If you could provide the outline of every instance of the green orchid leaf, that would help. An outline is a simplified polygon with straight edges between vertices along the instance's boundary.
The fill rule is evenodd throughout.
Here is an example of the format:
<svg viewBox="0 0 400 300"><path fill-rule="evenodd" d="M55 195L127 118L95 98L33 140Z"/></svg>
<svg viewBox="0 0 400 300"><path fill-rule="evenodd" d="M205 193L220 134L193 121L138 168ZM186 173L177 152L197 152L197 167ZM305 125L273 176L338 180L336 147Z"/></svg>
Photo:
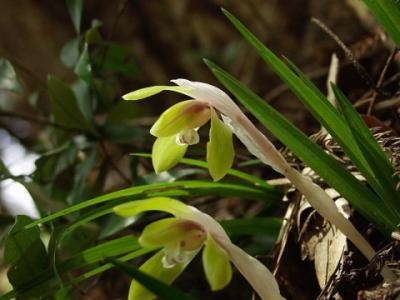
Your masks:
<svg viewBox="0 0 400 300"><path fill-rule="evenodd" d="M144 200L138 200L119 205L114 208L114 212L123 217L129 217L143 212L150 211L161 211L169 213L177 217L187 216L185 215L191 214L191 208L182 202L171 198L163 197L155 197Z"/></svg>
<svg viewBox="0 0 400 300"><path fill-rule="evenodd" d="M168 170L176 165L183 157L187 151L188 145L178 145L176 142L176 137L177 136L173 135L168 137L163 137L157 138L153 145L152 152L152 162L154 170L158 174L164 171Z"/></svg>
<svg viewBox="0 0 400 300"><path fill-rule="evenodd" d="M194 252L190 253L190 259L185 263L177 264L171 268L164 268L162 263L162 259L165 255L162 249L153 256L142 265L139 270L144 273L150 275L166 284L171 284L184 270L193 258L198 252ZM132 281L129 292L128 300L151 300L156 298L155 292L163 299L179 299L175 295L171 298L167 298L168 293L163 289L159 288L155 288L154 285L151 285L147 282L142 280L138 277L134 277L137 279Z"/></svg>
<svg viewBox="0 0 400 300"><path fill-rule="evenodd" d="M253 185L258 186L271 192L275 192L277 198L282 197L282 192L268 184L267 182L260 178L256 176L251 175L247 173L239 171L235 169L230 169L227 173L246 182L250 183ZM208 169L208 164L204 161L193 159L183 158L178 162L184 164ZM147 158L151 157L151 155L147 153L133 153L130 155Z"/></svg>
<svg viewBox="0 0 400 300"><path fill-rule="evenodd" d="M228 257L225 252L221 249L219 247L212 237L208 235L207 241L203 251L202 259L203 261L203 265L207 280L209 283L213 291L221 290L227 286L231 280L232 276L232 268Z"/></svg>
<svg viewBox="0 0 400 300"><path fill-rule="evenodd" d="M379 0L381 1L373 0L362 0L367 5L369 9L384 28L391 38L395 43L397 47L400 47L400 5L399 1L391 0Z"/></svg>
<svg viewBox="0 0 400 300"><path fill-rule="evenodd" d="M133 101L140 100L150 97L159 93L163 91L172 91L180 93L188 92L189 90L188 88L176 86L153 86L140 89L139 89L124 95L122 98L125 100L135 100Z"/></svg>
<svg viewBox="0 0 400 300"><path fill-rule="evenodd" d="M266 236L270 237L275 240L279 233L282 226L282 218L251 217L253 218L241 218L237 219L225 220L219 222L230 237L237 236L247 235L254 236Z"/></svg>
<svg viewBox="0 0 400 300"><path fill-rule="evenodd" d="M187 100L178 103L174 105L165 111L159 118L153 126L150 131L151 134L157 137L166 137L177 134L183 130L192 129L203 126L209 120L210 116L210 110L207 105L197 100Z"/></svg>
<svg viewBox="0 0 400 300"><path fill-rule="evenodd" d="M396 221L391 212L387 210L385 206L375 204L380 202L378 197L355 178L351 173L346 170L333 158L324 152L303 133L281 115L253 92L225 71L210 61L206 61L207 65L226 88L268 129L301 159L303 160L315 171L330 185L351 202L353 206L370 220L376 223L382 229L387 232L396 226ZM356 142L349 138L350 134L346 138L354 143ZM348 126L345 131L349 131Z"/></svg>
<svg viewBox="0 0 400 300"><path fill-rule="evenodd" d="M47 223L69 214L77 212L86 208L102 205L99 209L99 214L104 215L109 213L109 205L121 203L124 198L137 199L142 199L148 197L159 197L163 196L174 197L195 197L208 196L212 195L218 197L238 197L244 200L258 200L264 202L267 206L281 201L281 194L258 186L239 183L214 182L195 180L185 181L180 181L156 183L144 185L140 185L120 190L84 201L51 214L24 226L24 231L37 225ZM129 212L125 215L119 214L125 217L130 217ZM133 212L134 215L139 212ZM162 202L159 206L162 207Z"/></svg>
<svg viewBox="0 0 400 300"><path fill-rule="evenodd" d="M348 99L338 87L332 84L332 88L336 96L340 108L351 131L352 137L357 143L365 160L368 164L370 169L372 170L372 174L363 174L377 194L381 197L388 210L396 215L395 218L399 219L400 216L398 212L400 207L398 200L400 194L396 189L398 179L393 175L395 172L388 157L382 148L376 140L363 120L356 110L353 107Z"/></svg>
<svg viewBox="0 0 400 300"><path fill-rule="evenodd" d="M225 176L232 166L234 158L234 151L232 137L232 132L230 128L219 119L216 113L212 109L211 116L210 140L207 146L207 160L209 171L214 181L218 181Z"/></svg>
<svg viewBox="0 0 400 300"><path fill-rule="evenodd" d="M101 244L83 251L77 255L70 258L54 267L51 268L37 276L31 278L31 281L22 287L11 291L1 296L0 295L0 300L9 300L14 299L23 293L38 288L36 287L55 277L54 272L56 268L59 275L62 273L68 272L81 267L87 266L90 270L79 276L71 276L71 280L63 283L64 289L76 287L78 283L82 282L110 269L114 266L111 263L101 264L105 257L118 256L119 261L129 261L137 258L155 250L154 248L148 248L144 249L139 247L134 237L124 237L112 241ZM51 296L60 283L60 281L52 283L52 289L42 290L40 295L41 299L52 299ZM125 253L128 252L130 253L119 257L119 255Z"/></svg>

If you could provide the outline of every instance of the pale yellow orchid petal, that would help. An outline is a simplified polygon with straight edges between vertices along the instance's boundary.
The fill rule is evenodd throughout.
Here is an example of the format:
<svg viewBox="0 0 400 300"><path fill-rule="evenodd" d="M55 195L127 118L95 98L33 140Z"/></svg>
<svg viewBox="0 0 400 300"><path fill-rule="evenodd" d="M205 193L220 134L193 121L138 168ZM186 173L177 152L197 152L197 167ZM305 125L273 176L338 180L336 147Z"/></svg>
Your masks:
<svg viewBox="0 0 400 300"><path fill-rule="evenodd" d="M232 138L232 132L230 128L219 119L215 111L212 108L211 114L211 118L210 139L207 145L207 159L208 167L210 174L215 181L219 180L225 176L232 166L234 158L234 150Z"/></svg>
<svg viewBox="0 0 400 300"><path fill-rule="evenodd" d="M152 127L150 131L151 134L157 137L167 137L173 135L175 135L184 130L196 128L200 127L206 123L210 118L210 109L208 105L204 102L196 100L185 100L187 101L180 102L174 105L168 109L163 113Z"/></svg>
<svg viewBox="0 0 400 300"><path fill-rule="evenodd" d="M227 286L231 280L232 276L232 269L230 264L229 259L225 251L219 247L217 243L214 240L211 235L208 235L207 241L203 250L202 258L203 262L203 266L206 276L208 283L209 281L210 286L213 291L221 290Z"/></svg>
<svg viewBox="0 0 400 300"><path fill-rule="evenodd" d="M168 170L176 165L184 156L187 150L188 145L183 144L181 145L176 143L176 137L177 136L173 135L168 137L163 137L157 138L153 145L152 150L152 164L154 169L157 174Z"/></svg>
<svg viewBox="0 0 400 300"><path fill-rule="evenodd" d="M129 217L143 212L152 211L160 211L169 213L177 217L188 219L190 220L193 214L193 207L187 205L177 200L171 198L165 197L156 197L148 199L132 201L127 203L122 204L114 207L114 212L119 215L123 217Z"/></svg>
<svg viewBox="0 0 400 300"><path fill-rule="evenodd" d="M149 86L151 87L147 87L133 91L121 97L125 100L140 100L157 94L163 91L172 91L180 93L188 92L191 90L188 88L176 86Z"/></svg>
<svg viewBox="0 0 400 300"><path fill-rule="evenodd" d="M184 270L191 261L196 255L198 251L187 252L187 258L185 262L176 264L170 268L164 268L162 260L165 255L164 250L160 250L143 264L139 269L144 272L162 281L167 284L171 284ZM129 291L128 300L152 300L157 298L156 296L140 284L133 279Z"/></svg>

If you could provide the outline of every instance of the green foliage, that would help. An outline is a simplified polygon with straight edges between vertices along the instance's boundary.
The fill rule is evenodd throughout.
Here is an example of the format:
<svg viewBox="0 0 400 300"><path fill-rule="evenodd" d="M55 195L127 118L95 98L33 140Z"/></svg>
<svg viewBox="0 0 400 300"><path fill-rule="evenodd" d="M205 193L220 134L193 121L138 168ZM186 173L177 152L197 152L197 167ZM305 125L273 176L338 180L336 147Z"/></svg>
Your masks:
<svg viewBox="0 0 400 300"><path fill-rule="evenodd" d="M78 106L76 99L73 92L67 84L58 79L54 77L49 77L48 84L48 88L51 104L53 115L56 122L61 125L69 129L86 130L94 130L91 124L88 123Z"/></svg>
<svg viewBox="0 0 400 300"><path fill-rule="evenodd" d="M83 8L84 0L66 0L66 4L70 15L74 25L75 29L78 34L80 33L81 24Z"/></svg>
<svg viewBox="0 0 400 300"><path fill-rule="evenodd" d="M369 183L382 200L387 208L387 210L392 212L398 220L400 216L400 205L398 201L400 194L396 189L399 179L395 172L392 165L387 156L381 147L377 142L360 116L350 103L342 92L336 87L336 86L332 86L338 102L345 119L351 131L353 137L361 151L367 165L371 171L371 174L363 174L367 179Z"/></svg>
<svg viewBox="0 0 400 300"><path fill-rule="evenodd" d="M231 236L239 236L243 235L256 236L269 236L273 238L277 237L281 227L282 223L282 218L273 218L257 217L255 218L243 218L239 219L225 220L221 221L221 224L227 233Z"/></svg>
<svg viewBox="0 0 400 300"><path fill-rule="evenodd" d="M35 290L42 295L48 295L52 292L46 290L46 286L53 286L57 289L60 285L55 274L56 271L58 276L63 276L66 280L63 284L65 289L74 284L78 283L110 268L112 266L103 262L104 259L110 257L118 257L124 261L133 259L152 251L154 249L142 249L138 244L136 238L129 236L118 238L111 241L107 241L87 249L66 259L52 267L48 267L40 272L34 277L30 277L28 281L15 288L14 290L0 298L2 300L10 299L20 294L27 294L30 290ZM74 271L81 269L85 267L90 270L77 277L72 275ZM41 286L41 289L36 288Z"/></svg>
<svg viewBox="0 0 400 300"><path fill-rule="evenodd" d="M0 90L6 90L18 93L22 93L23 92L23 88L20 82L17 77L16 73L13 67L9 61L5 59L0 59Z"/></svg>
<svg viewBox="0 0 400 300"><path fill-rule="evenodd" d="M388 233L395 230L398 222L399 206L394 199L398 198L398 192L394 189L398 179L392 177L393 169L388 163L388 159L379 148L376 142L372 142L370 133L367 136L365 125L361 126L360 117L355 118L355 112L346 107L346 119L339 113L305 75L302 71L289 61L289 67L258 40L241 22L224 9L224 13L243 36L256 50L263 59L299 98L342 147L346 153L369 181L370 185L379 189L378 197L363 185L337 162L311 141L288 121L259 97L233 77L211 62L206 62L215 75L225 86L229 90L255 115L260 122L274 133L277 137L321 176L328 183L337 190L371 221L378 225L382 230ZM378 175L382 170L387 177L381 177L380 182L376 183ZM346 105L341 94L341 105ZM353 139L349 139L353 134L358 135ZM359 128L364 129L359 133ZM356 137L361 134L361 138Z"/></svg>
<svg viewBox="0 0 400 300"><path fill-rule="evenodd" d="M45 270L48 266L48 258L45 246L44 245L40 238L40 232L38 226L32 227L28 230L21 230L27 225L33 221L27 216L18 216L14 225L7 236L4 247L4 263L10 267L7 273L10 283L17 289L21 287ZM39 295L38 291L34 290L23 294L23 297L33 297Z"/></svg>
<svg viewBox="0 0 400 300"><path fill-rule="evenodd" d="M256 176L234 169L227 170L227 174L259 187L265 189L271 193L270 196L274 194L277 199L281 199L283 197L283 193L277 189L273 187L265 181ZM182 158L179 162L186 165L196 166L201 168L208 169L208 165L207 162L202 161L194 159ZM144 153L134 153L133 155L141 157L151 157L151 155Z"/></svg>
<svg viewBox="0 0 400 300"><path fill-rule="evenodd" d="M400 2L396 0L363 0L363 1L381 24L384 28L391 38L395 43L397 47L400 47Z"/></svg>
<svg viewBox="0 0 400 300"><path fill-rule="evenodd" d="M211 62L207 62L214 73L226 88L231 91L244 106L255 115L257 119L301 159L318 173L323 179L340 193L354 205L358 210L366 215L369 219L377 222L385 230L389 230L395 227L396 222L394 216L390 219L391 213L384 206L380 205L379 199L333 158L327 154L291 123L248 88Z"/></svg>
<svg viewBox="0 0 400 300"><path fill-rule="evenodd" d="M154 278L139 270L135 268L131 265L118 260L110 259L108 260L119 269L129 275L133 279L139 282L154 294L166 300L187 300L192 299L186 295L174 288L167 285L161 281Z"/></svg>

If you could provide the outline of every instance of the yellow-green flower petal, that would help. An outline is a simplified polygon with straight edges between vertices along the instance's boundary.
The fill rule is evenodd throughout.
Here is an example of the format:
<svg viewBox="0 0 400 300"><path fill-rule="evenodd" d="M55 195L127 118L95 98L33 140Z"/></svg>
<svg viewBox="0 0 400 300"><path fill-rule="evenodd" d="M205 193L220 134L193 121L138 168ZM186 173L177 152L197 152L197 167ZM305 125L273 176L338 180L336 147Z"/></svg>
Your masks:
<svg viewBox="0 0 400 300"><path fill-rule="evenodd" d="M196 100L185 100L187 101L180 102L174 105L165 111L159 118L153 126L150 131L151 134L157 137L165 137L175 135L184 130L189 129L200 127L208 121L210 117L210 110L207 104L203 102Z"/></svg>
<svg viewBox="0 0 400 300"><path fill-rule="evenodd" d="M234 150L232 138L232 132L230 128L220 120L213 109L211 112L211 120L210 139L207 145L207 159L208 167L211 177L216 181L224 177L233 164L234 156Z"/></svg>
<svg viewBox="0 0 400 300"><path fill-rule="evenodd" d="M163 265L162 260L164 256L164 251L160 250L140 267L140 270L162 281L167 284L171 284L184 270L193 258L198 252L196 251L189 252L187 262L178 264L170 268L164 268ZM141 285L133 280L130 287L129 293L128 300L151 300L157 297Z"/></svg>
<svg viewBox="0 0 400 300"><path fill-rule="evenodd" d="M139 241L140 245L144 247L161 247L171 242L179 239L182 235L182 230L178 227L173 225L179 220L176 218L166 218L151 223L145 227L138 241Z"/></svg>
<svg viewBox="0 0 400 300"><path fill-rule="evenodd" d="M154 222L146 226L139 239L139 243L144 247L154 247L163 246L177 242L180 248L185 251L192 251L202 246L206 237L206 233L200 224L189 220L173 218L166 218Z"/></svg>
<svg viewBox="0 0 400 300"><path fill-rule="evenodd" d="M175 166L183 157L187 151L188 145L178 145L176 142L176 137L177 136L173 135L168 137L163 137L157 138L153 145L152 152L152 162L154 170L158 174L171 168Z"/></svg>
<svg viewBox="0 0 400 300"><path fill-rule="evenodd" d="M148 199L132 201L124 204L119 205L114 208L115 213L123 217L129 217L143 212L150 211L160 211L170 213L176 217L185 218L185 217L189 218L193 213L192 208L181 202L177 200L171 198L165 197L156 197Z"/></svg>
<svg viewBox="0 0 400 300"><path fill-rule="evenodd" d="M136 90L124 95L122 98L125 100L140 100L157 94L163 91L172 91L180 93L182 93L190 91L190 89L186 87L172 86L150 86L152 87L148 87Z"/></svg>
<svg viewBox="0 0 400 300"><path fill-rule="evenodd" d="M202 254L203 265L207 280L209 282L210 286L213 291L220 290L224 288L228 285L231 280L232 276L232 268L230 264L229 259L225 252L221 249L210 235L208 235L207 241Z"/></svg>

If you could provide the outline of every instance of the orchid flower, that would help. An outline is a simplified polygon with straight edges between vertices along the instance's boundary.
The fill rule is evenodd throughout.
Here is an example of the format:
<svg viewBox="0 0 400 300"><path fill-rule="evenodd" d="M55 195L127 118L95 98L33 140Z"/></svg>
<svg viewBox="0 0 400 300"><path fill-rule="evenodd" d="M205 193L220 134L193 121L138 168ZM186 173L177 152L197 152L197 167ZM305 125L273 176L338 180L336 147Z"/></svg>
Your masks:
<svg viewBox="0 0 400 300"><path fill-rule="evenodd" d="M260 262L232 243L222 226L210 216L193 207L174 199L163 197L157 197L144 200L139 200L123 204L114 208L115 213L123 217L129 217L147 211L162 211L173 215L173 217L158 220L146 226L139 239L139 243L144 247L163 248L143 264L139 269L169 284L176 279L194 257L203 248L202 256L203 266L208 283L213 291L222 289L228 285L232 276L232 270L230 262L232 262L243 275L262 299L282 300L277 282L269 270ZM156 298L153 294L134 280L129 291L129 300L150 300Z"/></svg>
<svg viewBox="0 0 400 300"><path fill-rule="evenodd" d="M223 177L231 167L234 159L234 153L231 129L221 121L216 111L206 98L199 97L191 92L192 88L180 87L155 86L146 88L127 94L123 98L127 100L138 100L155 94L165 90L175 91L192 97L192 99L177 103L165 111L159 118L150 130L151 134L157 137L152 149L152 162L156 173L160 173L173 167L184 156L189 145L197 144L199 141L199 136L197 130L211 119L210 138L207 147L207 159L209 171L213 179L217 181ZM183 81L177 79L177 83Z"/></svg>
<svg viewBox="0 0 400 300"><path fill-rule="evenodd" d="M299 190L318 213L335 226L357 247L369 261L376 255L375 251L359 231L354 227L352 223L340 213L331 197L320 187L312 182L312 180L291 167L267 137L260 132L226 93L214 86L200 82L194 82L184 79L171 80L178 86L155 86L136 90L122 97L126 100L139 100L159 93L166 90L181 93L193 99L176 104L165 112L153 126L151 133L166 140L161 141L157 140L153 147L153 165L160 170L165 170L175 165L184 154L186 149L179 148L182 141L190 141L186 144L197 142L196 129L205 123L210 117L212 121L210 136L210 141L207 147L207 157L209 170L215 180L223 177L230 167L233 156L233 151L231 147L231 139L227 127L233 132L252 154L269 166L289 179L295 187ZM394 274L385 266L381 273L386 280L395 278ZM222 123L217 116L218 111L227 128ZM215 129L217 133L213 133L213 119ZM173 139L179 140L174 143Z"/></svg>

